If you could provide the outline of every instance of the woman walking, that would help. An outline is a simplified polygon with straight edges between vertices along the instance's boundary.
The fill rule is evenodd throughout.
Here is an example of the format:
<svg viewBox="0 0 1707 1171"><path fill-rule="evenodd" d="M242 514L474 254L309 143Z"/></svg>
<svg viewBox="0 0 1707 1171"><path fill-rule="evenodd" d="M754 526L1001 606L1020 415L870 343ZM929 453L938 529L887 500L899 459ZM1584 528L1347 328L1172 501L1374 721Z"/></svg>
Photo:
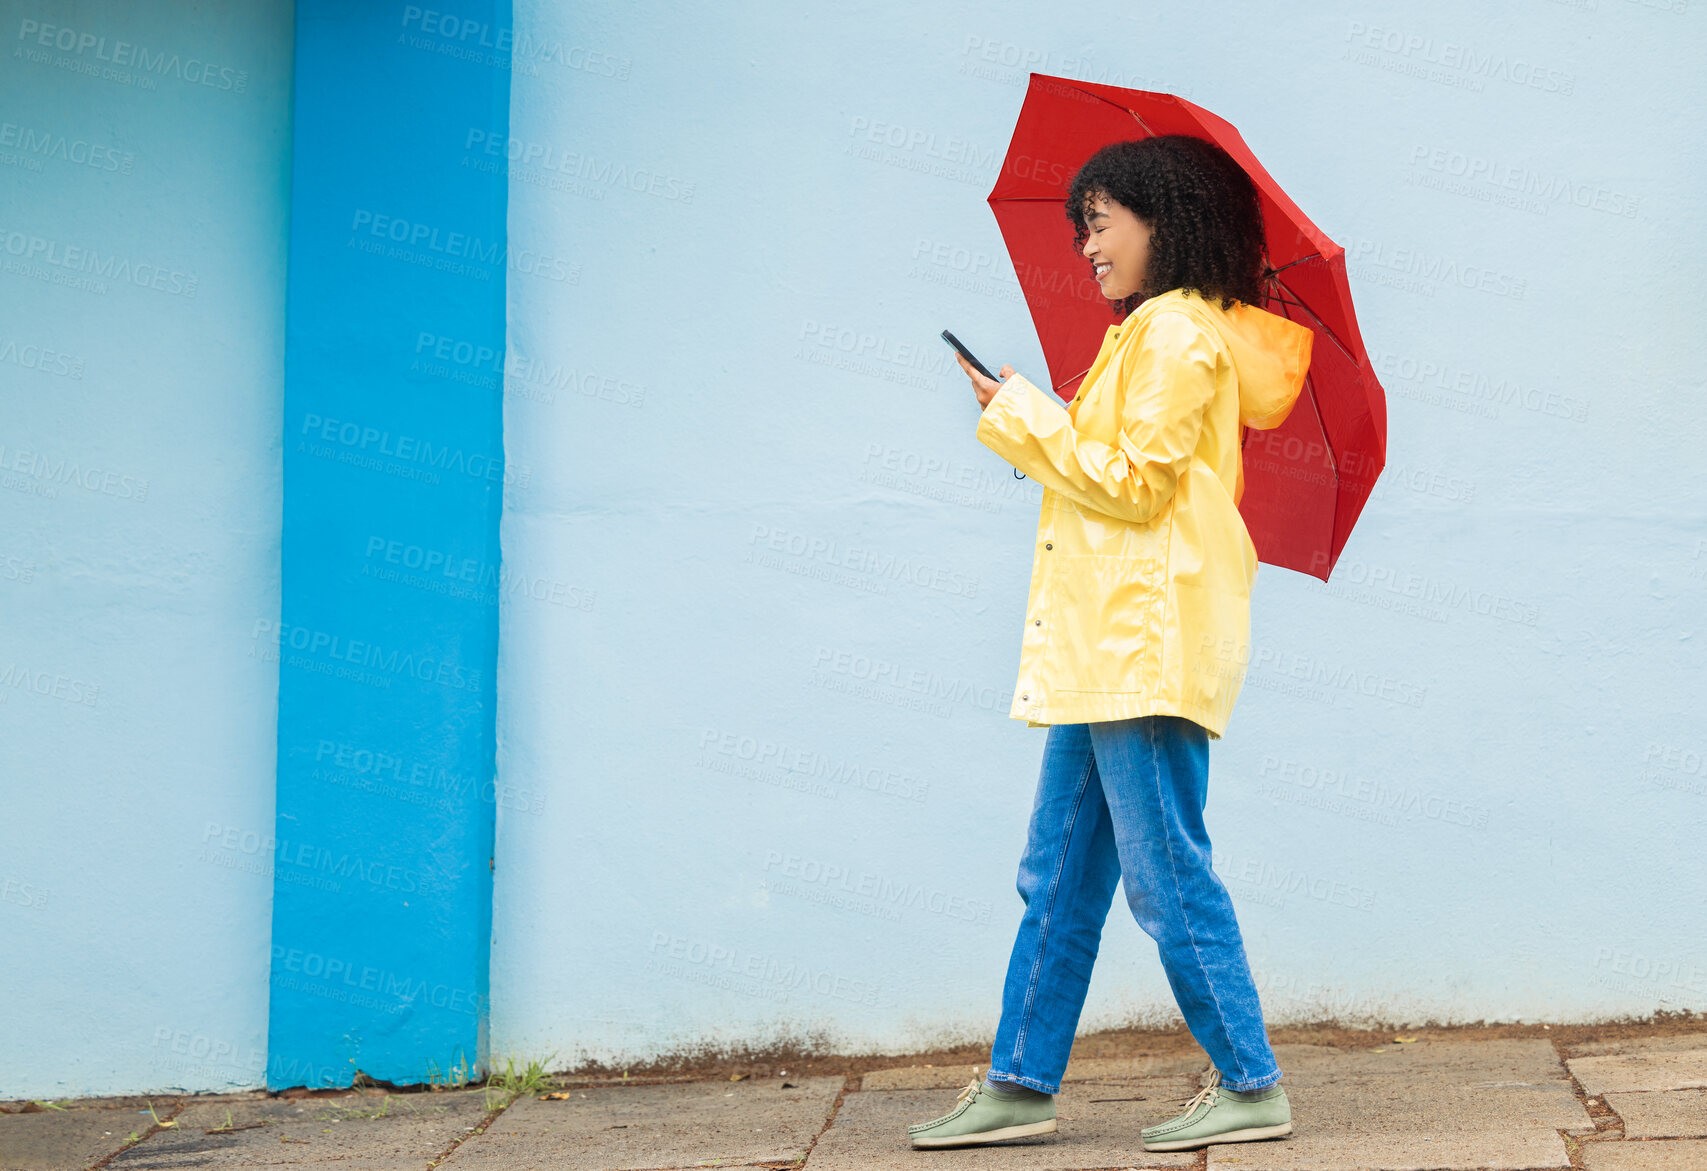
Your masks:
<svg viewBox="0 0 1707 1171"><path fill-rule="evenodd" d="M1025 908L1009 963L988 1076L970 1083L948 1115L908 1128L913 1147L966 1146L1055 1131L1055 1106L1108 912L1119 881L1139 926L1153 938L1180 1012L1214 1064L1206 1083L1178 1117L1141 1130L1145 1151L1179 1150L1290 1134L1290 1113L1228 891L1213 870L1205 820L1209 740L1221 739L1243 679L1256 553L1240 514L1243 432L1280 426L1302 389L1313 337L1310 329L1262 309L1263 226L1256 188L1221 148L1194 136L1168 135L1105 146L1075 175L1066 204L1078 248L1119 317L1069 406L1005 366L992 382L962 360L981 408L977 438L1044 488L1011 717L1049 728L1017 886Z"/></svg>

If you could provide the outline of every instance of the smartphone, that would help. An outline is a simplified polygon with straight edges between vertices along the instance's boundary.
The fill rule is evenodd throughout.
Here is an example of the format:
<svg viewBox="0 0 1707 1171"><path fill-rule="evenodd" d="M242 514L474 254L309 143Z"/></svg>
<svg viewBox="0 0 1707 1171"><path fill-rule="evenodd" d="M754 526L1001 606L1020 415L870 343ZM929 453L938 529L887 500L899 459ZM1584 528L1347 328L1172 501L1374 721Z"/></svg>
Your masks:
<svg viewBox="0 0 1707 1171"><path fill-rule="evenodd" d="M979 372L985 377L997 382L1002 381L986 367L949 331L945 329L941 334L942 338L949 344Z"/></svg>

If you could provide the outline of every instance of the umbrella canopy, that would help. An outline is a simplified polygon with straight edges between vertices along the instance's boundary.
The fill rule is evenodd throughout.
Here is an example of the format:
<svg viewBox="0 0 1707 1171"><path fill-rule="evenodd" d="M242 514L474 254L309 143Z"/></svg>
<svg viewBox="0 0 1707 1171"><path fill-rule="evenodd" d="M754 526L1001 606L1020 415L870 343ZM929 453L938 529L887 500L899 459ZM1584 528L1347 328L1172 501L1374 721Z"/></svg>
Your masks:
<svg viewBox="0 0 1707 1171"><path fill-rule="evenodd" d="M1261 308L1308 326L1316 335L1304 391L1282 426L1268 431L1246 430L1243 447L1245 485L1239 508L1260 560L1327 579L1385 462L1386 403L1358 331L1342 249L1317 228L1269 175L1231 124L1181 97L1033 73L997 183L988 197L1039 334L1054 389L1064 400L1072 398L1102 343L1114 312L1074 242L1064 203L1072 178L1089 157L1106 144L1169 134L1190 134L1218 144L1250 175L1260 193L1269 273Z"/></svg>

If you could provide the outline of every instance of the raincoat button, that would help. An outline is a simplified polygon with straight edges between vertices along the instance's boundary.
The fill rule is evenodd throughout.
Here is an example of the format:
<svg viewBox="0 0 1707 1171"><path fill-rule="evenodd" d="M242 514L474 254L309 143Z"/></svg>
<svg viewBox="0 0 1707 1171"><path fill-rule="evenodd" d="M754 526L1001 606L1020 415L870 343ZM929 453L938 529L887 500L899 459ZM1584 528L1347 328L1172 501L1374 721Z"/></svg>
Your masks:
<svg viewBox="0 0 1707 1171"><path fill-rule="evenodd" d="M1029 693L1026 694L1022 694L1021 698L1024 702L1029 700Z"/></svg>
<svg viewBox="0 0 1707 1171"><path fill-rule="evenodd" d="M1041 626L1041 619L1034 619L1034 626Z"/></svg>
<svg viewBox="0 0 1707 1171"><path fill-rule="evenodd" d="M1046 550L1052 550L1053 546L1051 542L1046 542L1044 546Z"/></svg>

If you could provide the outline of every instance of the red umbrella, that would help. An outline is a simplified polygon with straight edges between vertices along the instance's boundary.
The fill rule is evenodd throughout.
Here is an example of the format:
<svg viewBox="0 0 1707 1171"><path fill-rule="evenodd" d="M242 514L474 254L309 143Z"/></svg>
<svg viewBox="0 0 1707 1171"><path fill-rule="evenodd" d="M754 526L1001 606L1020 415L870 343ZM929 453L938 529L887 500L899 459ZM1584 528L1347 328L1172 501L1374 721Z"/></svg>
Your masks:
<svg viewBox="0 0 1707 1171"><path fill-rule="evenodd" d="M1357 328L1342 249L1319 230L1274 181L1230 123L1180 97L1033 73L998 181L988 197L1033 317L1057 395L1071 399L1112 323L1111 309L1074 242L1064 207L1070 180L1092 153L1112 142L1186 133L1217 143L1250 174L1260 193L1270 275L1261 308L1309 326L1316 335L1304 391L1283 425L1270 431L1246 430L1243 448L1245 486L1239 507L1260 560L1327 579L1385 462L1386 404Z"/></svg>

